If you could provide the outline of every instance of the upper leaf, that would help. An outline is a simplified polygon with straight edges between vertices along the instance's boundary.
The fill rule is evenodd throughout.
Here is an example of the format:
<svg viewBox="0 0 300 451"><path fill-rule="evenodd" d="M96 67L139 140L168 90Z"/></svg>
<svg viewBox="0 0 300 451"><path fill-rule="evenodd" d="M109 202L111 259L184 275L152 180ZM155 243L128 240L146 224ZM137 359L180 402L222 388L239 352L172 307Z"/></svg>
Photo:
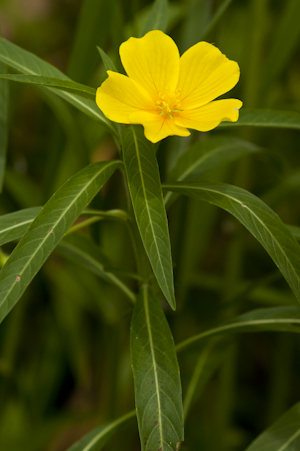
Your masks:
<svg viewBox="0 0 300 451"><path fill-rule="evenodd" d="M296 112L281 111L273 110L251 109L241 109L239 119L237 122L222 122L218 127L226 127L249 126L262 127L281 128L296 129L300 129L300 113Z"/></svg>
<svg viewBox="0 0 300 451"><path fill-rule="evenodd" d="M264 202L252 194L238 187L220 183L205 183L197 182L193 183L181 182L164 185L166 189L203 200L218 206L229 212L239 220L265 248L288 282L297 298L300 303L300 247L296 240L274 211L269 208Z"/></svg>
<svg viewBox="0 0 300 451"><path fill-rule="evenodd" d="M179 370L173 339L168 323L161 308L147 286L143 286L134 308L131 326L130 342L132 367L134 379L136 407L142 451L174 451L178 442L183 441L183 410L181 396L181 386Z"/></svg>
<svg viewBox="0 0 300 451"><path fill-rule="evenodd" d="M168 5L167 0L156 0L153 4L146 22L140 35L143 36L148 32L154 30L160 30L164 32L166 31L167 22L168 16Z"/></svg>
<svg viewBox="0 0 300 451"><path fill-rule="evenodd" d="M130 193L134 211L141 237L155 275L158 282L163 292L171 307L175 310L175 304L172 261L168 226L165 208L164 206L159 171L158 166L153 145L144 136L143 131L139 128L125 128L122 134L122 140L123 156Z"/></svg>
<svg viewBox="0 0 300 451"><path fill-rule="evenodd" d="M80 214L84 207L89 203L112 174L122 163L118 161L110 161L91 164L69 179L51 198L42 209L12 253L10 257L0 272L0 323L19 299L28 285L57 244Z"/></svg>

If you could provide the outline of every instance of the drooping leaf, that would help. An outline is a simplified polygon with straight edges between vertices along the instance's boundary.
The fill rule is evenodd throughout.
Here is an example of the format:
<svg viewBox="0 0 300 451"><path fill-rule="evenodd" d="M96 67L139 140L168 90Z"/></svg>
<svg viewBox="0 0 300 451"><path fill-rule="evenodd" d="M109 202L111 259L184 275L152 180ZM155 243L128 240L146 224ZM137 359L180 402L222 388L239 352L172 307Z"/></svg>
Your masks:
<svg viewBox="0 0 300 451"><path fill-rule="evenodd" d="M237 122L222 122L218 127L224 128L230 127L249 126L260 127L279 128L296 129L300 130L300 113L296 112L283 111L273 110L251 109L242 109L240 112L240 116Z"/></svg>
<svg viewBox="0 0 300 451"><path fill-rule="evenodd" d="M8 131L8 125L7 121L8 117L9 88L8 82L3 79L0 82L0 194L2 191L6 160L6 154ZM6 73L6 68L4 64L0 63L0 73Z"/></svg>
<svg viewBox="0 0 300 451"><path fill-rule="evenodd" d="M98 51L100 55L104 65L106 69L106 71L108 70L116 72L118 72L114 64L108 55L98 46L97 47Z"/></svg>
<svg viewBox="0 0 300 451"><path fill-rule="evenodd" d="M117 432L118 428L130 420L135 417L135 411L132 411L117 420L114 421L101 426L93 430L87 434L80 440L72 445L67 451L100 451L103 447L116 432Z"/></svg>
<svg viewBox="0 0 300 451"><path fill-rule="evenodd" d="M148 18L142 31L140 35L142 37L148 32L154 30L160 30L164 32L166 31L166 29L168 18L168 5L167 0L155 0L149 14Z"/></svg>
<svg viewBox="0 0 300 451"><path fill-rule="evenodd" d="M95 100L96 92L94 88L71 81L67 79L62 79L51 77L39 76L35 75L3 74L0 77L1 79L5 79L13 81L49 87L64 91L93 101Z"/></svg>
<svg viewBox="0 0 300 451"><path fill-rule="evenodd" d="M22 237L26 230L41 210L41 207L35 207L21 210L1 216L0 217L0 245L13 241Z"/></svg>
<svg viewBox="0 0 300 451"><path fill-rule="evenodd" d="M193 183L182 182L164 185L165 189L200 199L220 207L229 212L238 219L263 246L269 254L289 284L300 303L300 247L296 240L274 211L269 208L264 202L249 192L238 187L220 183L205 183L197 182Z"/></svg>
<svg viewBox="0 0 300 451"><path fill-rule="evenodd" d="M237 158L250 153L259 151L260 149L252 143L234 138L222 136L209 138L202 142L198 142L193 145L185 152L180 156L175 165L168 175L166 184L173 181L179 181L195 179L205 172L223 163L231 161ZM172 202L177 196L170 192L165 195L165 202L166 208L170 206Z"/></svg>
<svg viewBox="0 0 300 451"><path fill-rule="evenodd" d="M85 207L89 203L112 174L122 163L118 161L110 161L91 164L68 180L51 198L45 205L16 247L0 272L0 323L19 299L33 278L52 251Z"/></svg>
<svg viewBox="0 0 300 451"><path fill-rule="evenodd" d="M122 131L122 142L123 156L129 189L135 215L142 240L158 283L162 290L171 307L175 310L175 304L172 263L168 224L163 199L159 171L153 144L146 139L141 128L128 127Z"/></svg>
<svg viewBox="0 0 300 451"><path fill-rule="evenodd" d="M135 295L118 277L107 269L108 262L98 246L87 236L80 234L72 234L67 236L58 244L56 251L61 255L100 277L104 280L119 287L128 298L133 302L135 301Z"/></svg>
<svg viewBox="0 0 300 451"><path fill-rule="evenodd" d="M293 307L278 307L261 309L255 310L239 316L217 327L207 330L184 341L176 346L176 351L180 352L187 347L198 341L221 334L230 334L244 332L273 331L300 333L300 308L292 306Z"/></svg>
<svg viewBox="0 0 300 451"><path fill-rule="evenodd" d="M72 81L67 76L50 64L42 60L35 55L0 37L0 61L15 69L19 72L30 75L37 75L47 77L52 77L60 79ZM97 106L96 103L89 100L80 98L76 95L49 87L48 88L83 112L94 119L99 120L107 126L108 126L113 133L117 134L116 128L114 124L106 118Z"/></svg>
<svg viewBox="0 0 300 451"><path fill-rule="evenodd" d="M295 451L300 449L300 403L298 403L281 416L272 426L261 434L245 451Z"/></svg>
<svg viewBox="0 0 300 451"><path fill-rule="evenodd" d="M135 388L135 400L142 451L175 451L177 442L183 441L183 410L181 396L181 385L178 365L173 338L166 319L161 308L147 286L144 285L135 305L132 320L130 337L131 359Z"/></svg>

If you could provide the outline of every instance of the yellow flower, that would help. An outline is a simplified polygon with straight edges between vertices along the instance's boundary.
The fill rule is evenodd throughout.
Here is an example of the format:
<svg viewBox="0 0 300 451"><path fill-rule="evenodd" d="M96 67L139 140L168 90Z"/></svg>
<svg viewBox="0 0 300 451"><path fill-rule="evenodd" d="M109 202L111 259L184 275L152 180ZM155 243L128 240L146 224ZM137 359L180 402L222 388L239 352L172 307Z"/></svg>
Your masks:
<svg viewBox="0 0 300 451"><path fill-rule="evenodd" d="M180 57L178 49L174 41L167 35L157 30L148 32L143 38L131 38L120 45L120 58L129 77L107 70L108 77L97 90L96 99L97 104L107 118L118 123L131 124L143 124L146 138L154 143L172 135L186 136L190 135L189 128L204 132L217 127L221 121L237 121L242 102L236 99L213 100L233 88L239 80L240 71L237 63L228 59L214 45L204 42L200 42L190 48Z"/></svg>

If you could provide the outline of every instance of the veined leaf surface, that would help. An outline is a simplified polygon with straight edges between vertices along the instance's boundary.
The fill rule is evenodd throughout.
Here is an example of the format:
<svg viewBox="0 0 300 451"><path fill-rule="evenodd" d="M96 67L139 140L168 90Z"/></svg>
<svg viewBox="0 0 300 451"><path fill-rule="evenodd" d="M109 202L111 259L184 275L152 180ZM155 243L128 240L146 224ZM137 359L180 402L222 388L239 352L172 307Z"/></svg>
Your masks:
<svg viewBox="0 0 300 451"><path fill-rule="evenodd" d="M195 178L219 165L233 160L239 157L250 153L259 151L260 148L251 143L239 139L228 137L211 137L202 142L198 142L193 145L185 152L180 156L173 168L168 175L166 184L172 181L179 181L188 180ZM170 206L173 200L178 196L170 192L165 195L165 201L166 207Z"/></svg>
<svg viewBox="0 0 300 451"><path fill-rule="evenodd" d="M52 251L85 207L89 203L112 174L122 163L118 161L110 161L91 164L68 180L50 199L45 205L16 247L0 272L0 323L13 307Z"/></svg>
<svg viewBox="0 0 300 451"><path fill-rule="evenodd" d="M296 112L281 111L275 110L249 109L249 110L243 108L240 112L240 116L237 122L223 122L218 126L223 128L226 127L252 126L259 127L284 128L291 129L300 129L300 113Z"/></svg>
<svg viewBox="0 0 300 451"><path fill-rule="evenodd" d="M200 199L220 207L229 212L238 219L263 246L269 254L289 284L300 303L300 247L296 240L288 229L282 222L276 213L272 210L261 200L249 192L238 187L221 183L205 183L197 182L193 183L181 182L165 185L165 189Z"/></svg>
<svg viewBox="0 0 300 451"><path fill-rule="evenodd" d="M177 442L183 441L183 413L180 376L173 338L166 319L161 308L147 286L144 285L135 305L132 320L130 338L131 358L135 387L136 408L142 451L175 451Z"/></svg>
<svg viewBox="0 0 300 451"><path fill-rule="evenodd" d="M198 341L221 334L230 334L243 332L276 331L300 333L300 307L291 307L278 307L261 309L255 310L239 316L217 327L207 330L184 341L176 346L176 351L179 352Z"/></svg>
<svg viewBox="0 0 300 451"><path fill-rule="evenodd" d="M142 240L157 280L163 292L171 307L175 310L175 303L173 279L173 273L169 233L166 213L164 205L158 166L153 145L145 138L142 129L130 127L125 129L122 134L122 140L123 156L131 198L135 215Z"/></svg>
<svg viewBox="0 0 300 451"><path fill-rule="evenodd" d="M120 426L121 426L134 417L135 417L135 411L131 411L131 412L112 422L103 425L99 427L94 429L87 434L80 440L73 444L67 451L100 451L112 436L116 433Z"/></svg>
<svg viewBox="0 0 300 451"><path fill-rule="evenodd" d="M44 86L53 88L68 92L87 99L94 101L96 94L96 90L88 86L65 79L35 75L11 74L6 74L4 75L0 75L0 78L18 82Z"/></svg>
<svg viewBox="0 0 300 451"><path fill-rule="evenodd" d="M52 77L71 81L67 76L50 64L42 60L33 54L2 38L0 38L0 60L9 66L24 74L33 75L38 75L46 77ZM51 88L46 88L51 90L83 112L93 118L101 121L109 127L114 134L117 134L116 126L104 116L94 101L83 99L71 93Z"/></svg>
<svg viewBox="0 0 300 451"><path fill-rule="evenodd" d="M245 451L297 451L300 447L300 403L295 405L283 415L268 429L261 434Z"/></svg>
<svg viewBox="0 0 300 451"><path fill-rule="evenodd" d="M0 245L10 242L23 236L26 230L33 221L37 215L41 211L41 207L35 207L21 210L1 216L0 217Z"/></svg>
<svg viewBox="0 0 300 451"><path fill-rule="evenodd" d="M8 82L4 80L0 80L0 194L2 191L3 181L4 177L6 158L6 152L8 132L7 123L8 116L9 88ZM0 63L0 70L2 73L6 73L6 68L4 64Z"/></svg>

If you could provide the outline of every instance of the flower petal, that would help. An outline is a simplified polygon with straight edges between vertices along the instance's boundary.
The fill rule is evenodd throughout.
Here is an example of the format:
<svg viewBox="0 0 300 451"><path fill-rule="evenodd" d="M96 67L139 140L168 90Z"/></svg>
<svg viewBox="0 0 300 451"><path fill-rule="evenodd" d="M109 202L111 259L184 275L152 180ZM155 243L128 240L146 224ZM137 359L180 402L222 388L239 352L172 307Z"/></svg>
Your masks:
<svg viewBox="0 0 300 451"><path fill-rule="evenodd" d="M169 136L177 135L178 136L189 136L190 132L184 127L178 126L174 123L173 119L166 115L160 115L156 113L147 112L140 111L131 114L130 119L131 124L142 124L144 127L145 137L151 142L155 143Z"/></svg>
<svg viewBox="0 0 300 451"><path fill-rule="evenodd" d="M174 116L174 121L176 125L183 127L190 128L204 132L211 130L218 126L221 121L226 121L237 122L239 115L239 110L242 106L242 102L237 99L225 99L211 102L198 108L183 111Z"/></svg>
<svg viewBox="0 0 300 451"><path fill-rule="evenodd" d="M130 124L129 117L133 112L141 110L150 110L156 108L151 98L147 92L133 80L129 79L127 76L111 71L107 71L108 77L97 90L96 97L96 102L99 107L107 118L113 121L121 123Z"/></svg>
<svg viewBox="0 0 300 451"><path fill-rule="evenodd" d="M179 80L177 88L181 91L181 104L180 109L189 109L196 108L209 102L232 89L239 80L240 72L239 65L235 62L230 60L224 55L214 46L206 42L199 42L186 51L181 57L180 62L180 67Z"/></svg>
<svg viewBox="0 0 300 451"><path fill-rule="evenodd" d="M175 91L178 82L180 58L178 49L175 43L169 36L158 30L148 32L143 38L131 38L125 42L120 47L120 55L122 63L129 77L139 83L152 97L156 102L159 93L164 93L167 88L171 91Z"/></svg>

